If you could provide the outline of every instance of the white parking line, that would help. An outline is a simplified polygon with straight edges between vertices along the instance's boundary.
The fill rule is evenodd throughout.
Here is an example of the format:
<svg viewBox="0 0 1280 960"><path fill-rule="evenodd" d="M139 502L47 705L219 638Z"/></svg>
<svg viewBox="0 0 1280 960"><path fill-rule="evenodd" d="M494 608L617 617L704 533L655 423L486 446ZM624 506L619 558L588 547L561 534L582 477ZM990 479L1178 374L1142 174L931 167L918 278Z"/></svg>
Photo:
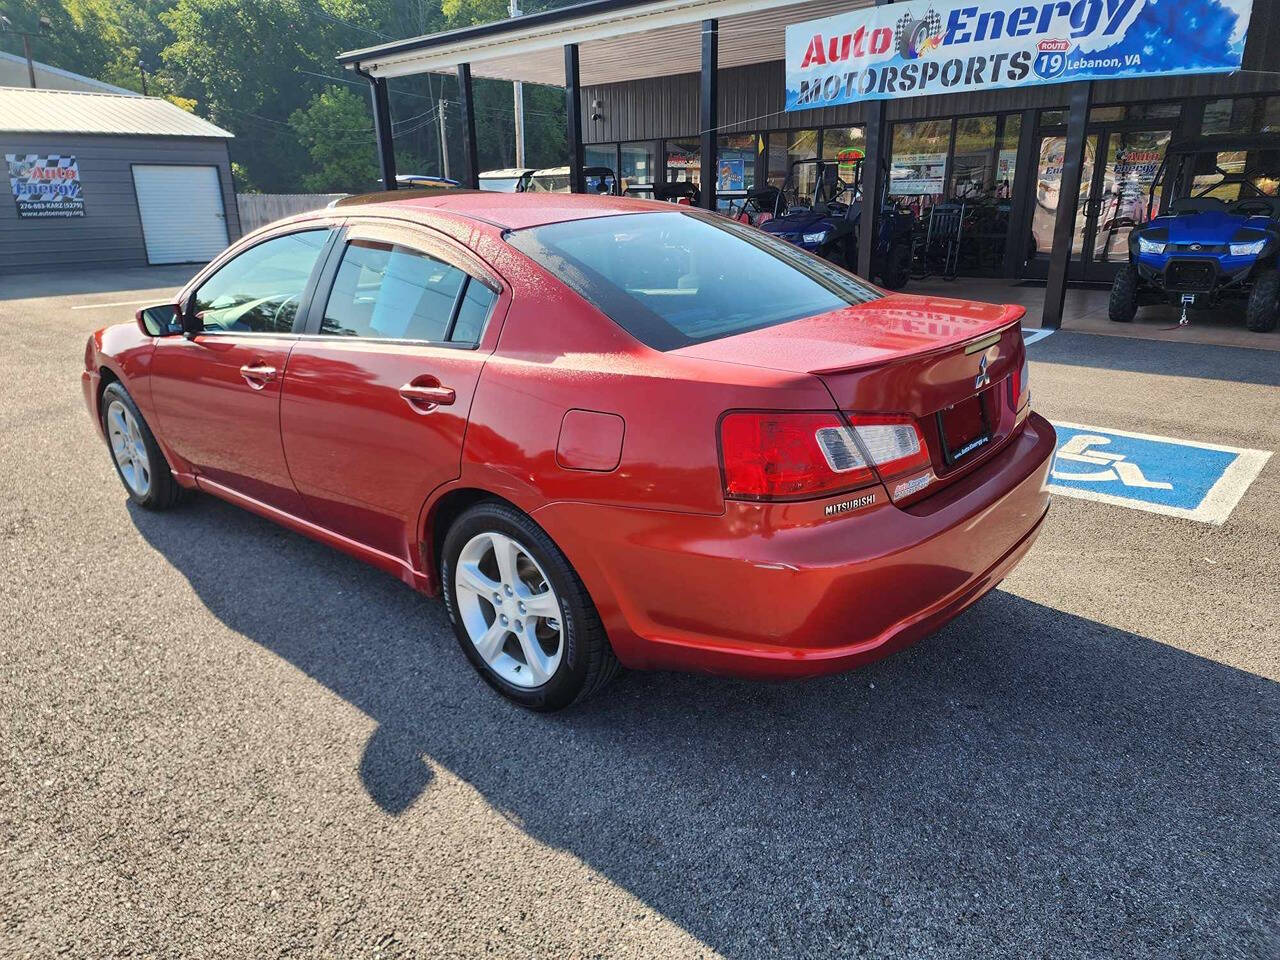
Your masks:
<svg viewBox="0 0 1280 960"><path fill-rule="evenodd" d="M158 301L154 298L142 301L135 301L106 303L84 304L70 307L73 310L78 310L132 306L140 306L153 305Z"/></svg>
<svg viewBox="0 0 1280 960"><path fill-rule="evenodd" d="M1055 332L1055 329L1023 328L1024 345L1029 346L1049 336Z"/></svg>

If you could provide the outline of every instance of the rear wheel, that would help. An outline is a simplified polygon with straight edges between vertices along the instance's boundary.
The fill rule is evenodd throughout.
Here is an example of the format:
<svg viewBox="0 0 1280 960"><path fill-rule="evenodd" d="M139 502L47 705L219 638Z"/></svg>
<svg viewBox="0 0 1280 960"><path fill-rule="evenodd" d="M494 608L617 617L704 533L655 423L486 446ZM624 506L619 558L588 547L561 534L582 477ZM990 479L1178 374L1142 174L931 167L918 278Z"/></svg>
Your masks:
<svg viewBox="0 0 1280 960"><path fill-rule="evenodd" d="M167 462L153 435L129 393L119 382L113 382L104 389L101 401L103 427L112 455L115 468L131 499L141 507L154 510L168 509L180 501L185 491L175 480Z"/></svg>
<svg viewBox="0 0 1280 960"><path fill-rule="evenodd" d="M1280 272L1273 267L1267 269L1256 279L1248 299L1246 309L1246 326L1250 331L1265 332L1275 329L1277 322L1277 310L1280 306Z"/></svg>
<svg viewBox="0 0 1280 960"><path fill-rule="evenodd" d="M1112 322L1131 323L1136 315L1138 303L1138 273L1135 265L1129 262L1118 272L1112 286L1109 299L1109 317Z"/></svg>
<svg viewBox="0 0 1280 960"><path fill-rule="evenodd" d="M532 709L549 712L589 697L605 686L621 670L585 586L550 537L526 515L506 504L489 501L472 507L457 519L447 533L441 553L441 579L446 608L463 652L486 681L507 698Z"/></svg>

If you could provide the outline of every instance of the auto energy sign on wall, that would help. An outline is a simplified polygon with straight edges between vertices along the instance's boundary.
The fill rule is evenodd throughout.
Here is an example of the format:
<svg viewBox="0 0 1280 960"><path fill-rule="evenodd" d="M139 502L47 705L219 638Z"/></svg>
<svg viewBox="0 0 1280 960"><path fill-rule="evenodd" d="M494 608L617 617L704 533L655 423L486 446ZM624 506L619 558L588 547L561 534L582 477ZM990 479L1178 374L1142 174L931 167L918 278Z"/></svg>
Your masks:
<svg viewBox="0 0 1280 960"><path fill-rule="evenodd" d="M11 188L20 218L84 217L84 208L78 164L75 157L55 155L24 155L6 154Z"/></svg>
<svg viewBox="0 0 1280 960"><path fill-rule="evenodd" d="M1029 4L1008 0L913 0L868 8L789 26L786 30L786 110L801 110L868 100L1095 79L1235 71L1241 65L1252 0L1041 0Z"/></svg>

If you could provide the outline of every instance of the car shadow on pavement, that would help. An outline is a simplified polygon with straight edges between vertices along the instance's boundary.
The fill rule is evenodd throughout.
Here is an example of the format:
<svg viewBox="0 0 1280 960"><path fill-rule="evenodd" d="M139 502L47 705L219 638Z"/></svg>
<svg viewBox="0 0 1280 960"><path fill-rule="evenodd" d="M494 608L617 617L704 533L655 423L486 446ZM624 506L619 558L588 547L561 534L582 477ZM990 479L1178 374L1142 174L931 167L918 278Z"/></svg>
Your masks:
<svg viewBox="0 0 1280 960"><path fill-rule="evenodd" d="M537 841L567 851L724 956L1275 956L1280 954L1276 825L1280 820L1280 684L998 590L930 639L860 672L805 682L751 683L704 676L632 673L582 707L544 717L507 704L480 682L458 649L441 605L364 565L206 496L164 517L133 509L135 527L186 577L208 608L227 626L283 658L378 722L358 770L367 794L391 816L425 802L435 763L462 779ZM288 570L287 587L268 573Z"/></svg>

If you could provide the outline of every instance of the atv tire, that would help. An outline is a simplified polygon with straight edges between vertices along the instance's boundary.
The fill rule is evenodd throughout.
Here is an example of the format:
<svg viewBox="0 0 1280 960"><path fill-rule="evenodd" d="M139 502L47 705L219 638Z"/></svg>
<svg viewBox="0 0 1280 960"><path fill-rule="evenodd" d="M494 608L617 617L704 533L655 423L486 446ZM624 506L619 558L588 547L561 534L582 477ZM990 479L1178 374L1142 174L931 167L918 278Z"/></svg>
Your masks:
<svg viewBox="0 0 1280 960"><path fill-rule="evenodd" d="M1108 309L1110 321L1121 323L1131 323L1136 315L1138 304L1138 273L1135 265L1129 262L1117 273L1110 292ZM1279 273L1276 278L1280 279Z"/></svg>
<svg viewBox="0 0 1280 960"><path fill-rule="evenodd" d="M1254 284L1247 301L1245 321L1248 329L1255 332L1268 332L1274 330L1277 324L1277 312L1280 307L1280 272L1273 266L1263 271Z"/></svg>
<svg viewBox="0 0 1280 960"><path fill-rule="evenodd" d="M881 285L887 290L898 290L906 286L910 276L911 258L911 246L909 242L898 242L893 245L889 251L888 262L881 278Z"/></svg>

